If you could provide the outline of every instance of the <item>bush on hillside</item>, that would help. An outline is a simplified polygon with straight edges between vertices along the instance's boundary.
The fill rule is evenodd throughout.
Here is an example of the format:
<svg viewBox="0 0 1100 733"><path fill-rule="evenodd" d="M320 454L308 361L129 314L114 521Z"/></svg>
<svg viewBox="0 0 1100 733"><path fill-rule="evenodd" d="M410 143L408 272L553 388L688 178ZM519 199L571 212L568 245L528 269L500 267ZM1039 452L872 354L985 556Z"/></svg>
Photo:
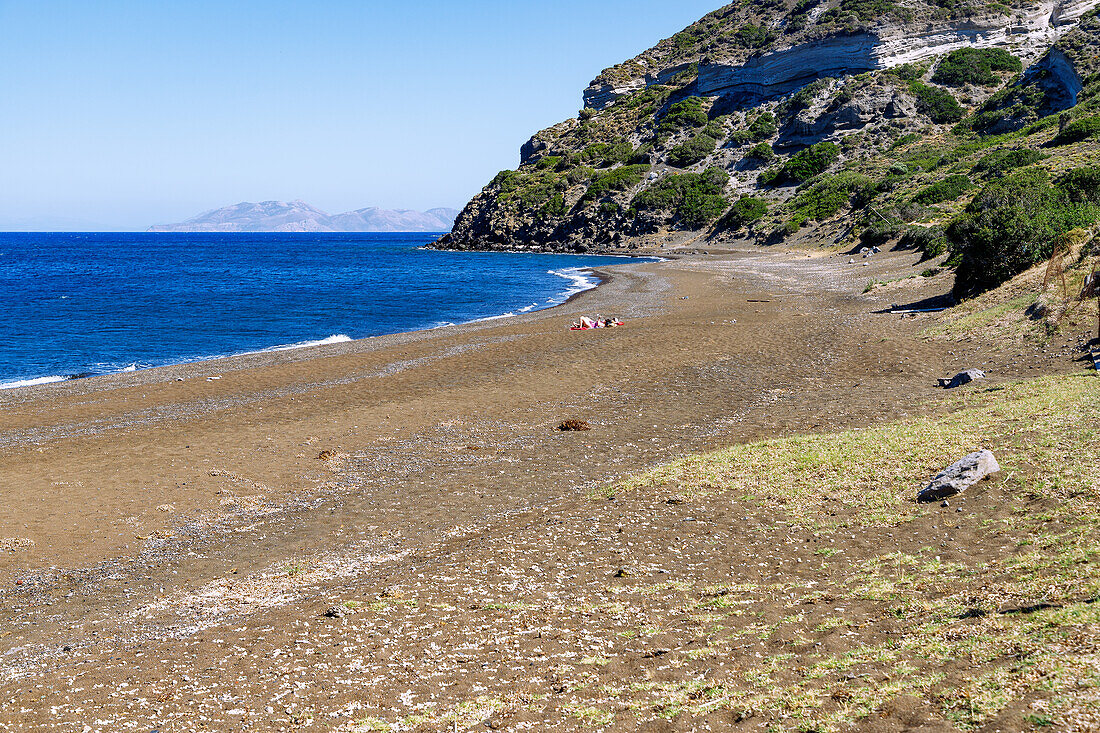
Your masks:
<svg viewBox="0 0 1100 733"><path fill-rule="evenodd" d="M850 204L853 208L859 208L869 203L877 193L874 181L866 176L850 172L843 172L832 176L827 176L797 194L792 201L793 208L803 221L808 219L821 220L832 216Z"/></svg>
<svg viewBox="0 0 1100 733"><path fill-rule="evenodd" d="M1037 151L1028 149L1020 149L1016 150L998 150L983 156L975 165L972 170L976 173L994 176L1002 176L1017 169L1032 165L1045 159L1047 156Z"/></svg>
<svg viewBox="0 0 1100 733"><path fill-rule="evenodd" d="M580 161L593 163L600 168L607 168L619 163L624 163L634 154L634 148L627 139L621 139L613 143L595 143L584 148L579 155Z"/></svg>
<svg viewBox="0 0 1100 733"><path fill-rule="evenodd" d="M702 109L704 100L696 96L692 96L671 105L661 120L659 129L663 134L690 127L703 127L709 122L708 114Z"/></svg>
<svg viewBox="0 0 1100 733"><path fill-rule="evenodd" d="M763 141L775 135L778 130L775 116L769 112L764 112L755 118L748 128L750 139L754 141Z"/></svg>
<svg viewBox="0 0 1100 733"><path fill-rule="evenodd" d="M1059 179L1058 186L1067 196L1072 203L1087 203L1100 205L1100 166L1087 166L1070 170Z"/></svg>
<svg viewBox="0 0 1100 733"><path fill-rule="evenodd" d="M824 141L813 145L795 154L785 162L778 176L777 182L789 181L796 183L800 183L822 173L839 159L839 150L836 144L828 141Z"/></svg>
<svg viewBox="0 0 1100 733"><path fill-rule="evenodd" d="M964 115L964 111L955 98L950 92L915 81L910 83L910 90L916 98L918 112L927 116L936 124L946 124L960 121Z"/></svg>
<svg viewBox="0 0 1100 733"><path fill-rule="evenodd" d="M1059 146L1082 141L1093 138L1100 137L1100 115L1076 120L1070 123L1064 128L1051 140L1050 145Z"/></svg>
<svg viewBox="0 0 1100 733"><path fill-rule="evenodd" d="M915 226L908 226L902 235L897 246L902 248L919 250L922 254L922 261L934 258L945 253L948 247L948 243L945 228L936 226L931 227Z"/></svg>
<svg viewBox="0 0 1100 733"><path fill-rule="evenodd" d="M924 188L912 197L915 202L922 205L931 205L957 199L974 186L966 175L951 175Z"/></svg>
<svg viewBox="0 0 1100 733"><path fill-rule="evenodd" d="M717 139L705 134L699 134L686 142L671 149L667 157L669 164L679 168L685 168L696 164L713 154L717 147Z"/></svg>
<svg viewBox="0 0 1100 733"><path fill-rule="evenodd" d="M999 80L994 71L1019 72L1023 69L1021 60L1004 49L988 49L964 48L950 52L938 66L931 79L935 83L953 86L962 86L966 84L985 86L995 85Z"/></svg>
<svg viewBox="0 0 1100 733"><path fill-rule="evenodd" d="M955 287L956 294L965 297L993 288L1049 257L1062 234L1074 228L1091 225L1100 215L1100 209L1094 204L1073 202L1065 190L1051 185L1049 174L1044 170L1036 168L1018 172L987 184L968 206L964 213L953 221L947 231L948 238L961 257Z"/></svg>
<svg viewBox="0 0 1100 733"><path fill-rule="evenodd" d="M722 229L737 230L749 225L761 219L767 214L768 208L766 200L754 197L746 196L736 201L722 218L720 225Z"/></svg>
<svg viewBox="0 0 1100 733"><path fill-rule="evenodd" d="M765 164L774 159L776 155L771 146L765 142L761 142L749 150L744 157L749 160L758 164Z"/></svg>
<svg viewBox="0 0 1100 733"><path fill-rule="evenodd" d="M585 199L592 200L601 198L611 192L624 190L639 184L650 169L649 165L629 165L610 170L597 176L590 186L585 195Z"/></svg>
<svg viewBox="0 0 1100 733"><path fill-rule="evenodd" d="M728 201L723 195L730 176L723 170L718 168L710 168L700 174L690 173L667 175L634 197L630 208L636 212L647 211L670 211L678 223L688 229L699 229L718 218L728 206Z"/></svg>

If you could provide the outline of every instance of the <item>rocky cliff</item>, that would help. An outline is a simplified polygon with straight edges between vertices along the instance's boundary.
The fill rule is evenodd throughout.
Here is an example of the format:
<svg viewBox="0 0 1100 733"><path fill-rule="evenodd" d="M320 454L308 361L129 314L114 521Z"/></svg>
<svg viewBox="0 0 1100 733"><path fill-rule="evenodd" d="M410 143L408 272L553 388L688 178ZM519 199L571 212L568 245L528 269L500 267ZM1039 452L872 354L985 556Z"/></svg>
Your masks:
<svg viewBox="0 0 1100 733"><path fill-rule="evenodd" d="M723 7L633 59L601 73L584 92L584 107L578 116L537 133L522 147L519 169L499 173L461 212L452 233L437 246L464 249L526 249L576 251L629 246L642 236L675 230L778 241L847 214L849 235L865 224L945 221L964 207L971 185L945 201L918 192L952 175L964 175L990 145L1035 148L1048 144L1060 125L1093 112L1094 71L1100 0L989 3L979 0L753 0ZM934 140L941 163L933 166L927 148Z"/></svg>

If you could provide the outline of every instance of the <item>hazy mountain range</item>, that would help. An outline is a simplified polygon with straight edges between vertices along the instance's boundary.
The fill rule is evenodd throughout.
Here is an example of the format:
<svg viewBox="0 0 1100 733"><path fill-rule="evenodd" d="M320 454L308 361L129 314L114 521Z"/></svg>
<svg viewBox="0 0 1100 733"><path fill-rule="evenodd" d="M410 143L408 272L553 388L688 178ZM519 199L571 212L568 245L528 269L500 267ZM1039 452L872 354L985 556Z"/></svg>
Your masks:
<svg viewBox="0 0 1100 733"><path fill-rule="evenodd" d="M331 215L304 202L265 201L258 203L244 202L231 206L206 212L181 223L151 226L149 232L449 232L459 211L447 208L434 208L424 212L409 210L390 210L371 207L339 214Z"/></svg>

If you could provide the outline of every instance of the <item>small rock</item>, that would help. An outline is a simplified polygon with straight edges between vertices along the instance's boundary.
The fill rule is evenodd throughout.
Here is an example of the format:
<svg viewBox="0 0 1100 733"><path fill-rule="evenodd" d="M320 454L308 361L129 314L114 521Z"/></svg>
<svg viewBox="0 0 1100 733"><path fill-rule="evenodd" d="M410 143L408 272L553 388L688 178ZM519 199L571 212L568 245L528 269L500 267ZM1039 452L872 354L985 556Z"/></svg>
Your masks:
<svg viewBox="0 0 1100 733"><path fill-rule="evenodd" d="M877 254L881 252L880 248L876 246L871 248L872 253Z"/></svg>
<svg viewBox="0 0 1100 733"><path fill-rule="evenodd" d="M855 264L855 260L854 259L850 259L848 262L848 264Z"/></svg>
<svg viewBox="0 0 1100 733"><path fill-rule="evenodd" d="M670 505L678 505L682 504L686 502L686 498L681 495L675 495L666 499L666 503Z"/></svg>
<svg viewBox="0 0 1100 733"><path fill-rule="evenodd" d="M946 500L945 500L941 503L941 507L945 508L949 507L949 502Z"/></svg>
<svg viewBox="0 0 1100 733"><path fill-rule="evenodd" d="M939 386L948 389L953 389L964 385L976 380L986 378L984 371L976 369L969 369L962 372L949 379L944 377L938 380Z"/></svg>
<svg viewBox="0 0 1100 733"><path fill-rule="evenodd" d="M587 421L579 420L566 420L558 426L558 431L586 431L591 430L591 427Z"/></svg>
<svg viewBox="0 0 1100 733"><path fill-rule="evenodd" d="M1000 471L1000 467L991 451L983 449L970 454L935 476L927 487L918 493L917 501L923 503L937 501L960 493L991 475Z"/></svg>
<svg viewBox="0 0 1100 733"><path fill-rule="evenodd" d="M617 578L627 577L631 573L625 568L621 567L615 571L612 575Z"/></svg>
<svg viewBox="0 0 1100 733"><path fill-rule="evenodd" d="M338 455L337 451L329 449L320 451L317 457L318 460L326 461L334 458Z"/></svg>
<svg viewBox="0 0 1100 733"><path fill-rule="evenodd" d="M331 607L324 612L323 616L327 618L345 618L348 614L348 609L340 604L335 606Z"/></svg>

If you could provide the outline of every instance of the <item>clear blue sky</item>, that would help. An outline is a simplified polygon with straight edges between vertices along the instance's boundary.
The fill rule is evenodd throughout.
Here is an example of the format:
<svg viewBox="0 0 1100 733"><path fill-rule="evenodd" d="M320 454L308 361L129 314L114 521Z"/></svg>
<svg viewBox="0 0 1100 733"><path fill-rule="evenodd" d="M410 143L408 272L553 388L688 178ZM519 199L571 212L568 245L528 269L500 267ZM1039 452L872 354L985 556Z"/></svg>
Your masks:
<svg viewBox="0 0 1100 733"><path fill-rule="evenodd" d="M0 228L10 228L15 220L136 230L243 200L302 199L332 213L372 205L390 208L461 207L497 171L518 164L518 147L536 130L577 114L583 88L602 69L630 57L723 4L720 0L569 0L530 2L510 0L302 1L0 0Z"/></svg>

